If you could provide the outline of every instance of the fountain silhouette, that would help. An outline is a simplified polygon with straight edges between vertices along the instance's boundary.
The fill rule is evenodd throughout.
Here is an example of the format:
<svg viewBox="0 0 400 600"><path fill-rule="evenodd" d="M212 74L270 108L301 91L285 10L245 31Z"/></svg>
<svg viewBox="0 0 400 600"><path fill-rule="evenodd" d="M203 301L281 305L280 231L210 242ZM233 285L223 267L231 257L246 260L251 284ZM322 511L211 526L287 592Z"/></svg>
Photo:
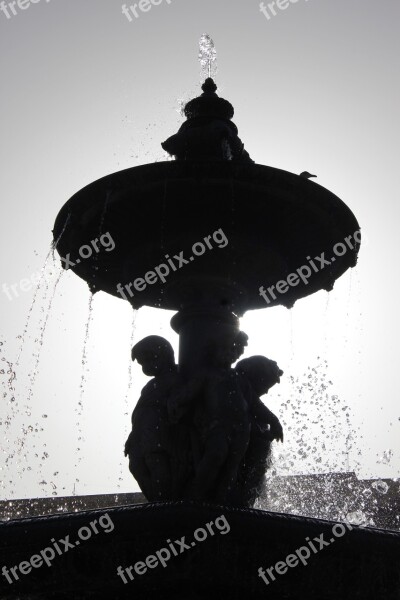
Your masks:
<svg viewBox="0 0 400 600"><path fill-rule="evenodd" d="M179 360L177 366L165 340L149 338L135 357L152 379L143 391L132 418L133 431L126 446L131 471L149 500L201 499L252 507L259 493L269 461L271 443L282 438L280 423L259 398L274 385L282 374L274 361L253 357L251 363L232 368L247 344L247 336L239 330L239 319L246 311L281 305L291 308L296 301L322 289L330 291L337 279L356 263L360 244L359 224L349 208L334 194L303 176L253 162L238 135L232 103L218 96L215 81L209 76L202 85L202 94L185 105L186 120L177 132L161 145L175 160L135 167L104 177L75 194L61 210L55 222L54 239L60 238L57 249L65 264L88 283L92 293L103 291L130 302L135 310L145 306L177 311L170 324L180 337ZM105 233L114 239L115 249L80 260L82 249ZM209 75L215 67L216 51L210 36L201 36L199 62Z"/></svg>
<svg viewBox="0 0 400 600"><path fill-rule="evenodd" d="M201 36L200 60L205 77L201 95L185 105L186 122L162 146L175 160L127 169L104 177L75 194L58 213L53 232L63 264L87 282L92 294L103 291L130 303L135 310L144 306L177 311L170 324L180 337L178 364L168 340L151 334L133 346L132 356L152 378L143 390L132 416L132 430L125 447L131 469L150 503L107 509L114 528L105 535L92 535L88 525L103 523L104 511L93 511L4 524L4 564L25 565L27 542L33 553L62 539L75 541L61 557L59 551L50 569L37 569L36 574L13 583L13 595L7 590L6 598L160 598L219 598L227 594L232 600L263 597L297 599L394 598L399 588L399 534L248 508L256 504L269 463L271 444L283 438L282 426L259 398L284 375L275 362L261 355L239 360L249 339L239 328L239 319L246 311L282 305L291 308L295 302L323 289L330 291L338 278L356 264L361 239L359 224L349 208L331 192L305 177L253 162L238 135L232 103L218 96L215 81L215 48L210 36ZM114 243L110 251L92 253L105 236Z"/></svg>

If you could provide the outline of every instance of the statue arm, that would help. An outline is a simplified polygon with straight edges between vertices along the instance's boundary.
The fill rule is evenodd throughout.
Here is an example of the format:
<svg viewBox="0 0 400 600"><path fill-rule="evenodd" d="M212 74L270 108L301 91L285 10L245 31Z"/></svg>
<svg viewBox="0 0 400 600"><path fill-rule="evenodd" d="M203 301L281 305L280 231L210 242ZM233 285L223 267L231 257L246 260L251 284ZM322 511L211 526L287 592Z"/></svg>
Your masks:
<svg viewBox="0 0 400 600"><path fill-rule="evenodd" d="M272 438L283 442L283 428L277 416L269 410L258 396L254 393L251 400L251 411L259 426L262 431L265 431L267 425L271 426L268 432Z"/></svg>

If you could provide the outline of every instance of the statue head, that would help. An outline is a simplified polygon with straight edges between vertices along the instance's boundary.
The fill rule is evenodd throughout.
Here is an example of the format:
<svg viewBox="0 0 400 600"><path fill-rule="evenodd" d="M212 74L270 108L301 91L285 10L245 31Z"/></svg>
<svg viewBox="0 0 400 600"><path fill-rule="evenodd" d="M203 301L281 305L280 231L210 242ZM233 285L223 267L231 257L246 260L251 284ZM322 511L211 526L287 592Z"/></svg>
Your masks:
<svg viewBox="0 0 400 600"><path fill-rule="evenodd" d="M280 383L280 378L283 374L283 372L278 366L276 362L263 356L252 356L238 362L235 368L238 372L247 378L258 396L262 396L263 394L267 393L270 388L277 383Z"/></svg>
<svg viewBox="0 0 400 600"><path fill-rule="evenodd" d="M142 367L143 373L149 376L155 376L165 372L173 370L176 368L173 348L169 342L163 337L152 335L154 336L148 336L136 344L132 349L132 359L133 361L137 360Z"/></svg>

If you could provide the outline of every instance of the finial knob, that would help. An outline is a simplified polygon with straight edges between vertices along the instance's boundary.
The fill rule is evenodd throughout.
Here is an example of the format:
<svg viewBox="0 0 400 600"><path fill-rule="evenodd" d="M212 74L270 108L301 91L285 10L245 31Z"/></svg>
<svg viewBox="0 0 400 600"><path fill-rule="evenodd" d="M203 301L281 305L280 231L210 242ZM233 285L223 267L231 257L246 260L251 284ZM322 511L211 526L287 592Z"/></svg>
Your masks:
<svg viewBox="0 0 400 600"><path fill-rule="evenodd" d="M217 86L212 78L207 78L202 86L202 89L204 93L216 93L217 89Z"/></svg>

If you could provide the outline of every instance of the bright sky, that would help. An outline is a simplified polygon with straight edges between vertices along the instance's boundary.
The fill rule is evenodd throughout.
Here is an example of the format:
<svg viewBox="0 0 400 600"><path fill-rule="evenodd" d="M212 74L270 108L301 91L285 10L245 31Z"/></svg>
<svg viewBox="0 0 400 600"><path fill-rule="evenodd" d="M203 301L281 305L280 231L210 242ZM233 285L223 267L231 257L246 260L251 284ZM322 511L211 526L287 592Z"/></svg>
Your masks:
<svg viewBox="0 0 400 600"><path fill-rule="evenodd" d="M181 120L179 104L199 93L198 39L206 31L217 43L219 93L234 103L240 136L255 161L297 173L306 170L318 174L318 182L344 200L355 214L368 241L362 245L358 267L341 278L329 296L325 291L299 302L292 311L281 308L250 312L242 319L242 328L250 337L247 355L263 354L277 361L285 373L281 384L264 399L285 424L285 444L275 451L275 467L280 474L354 470L362 477L400 477L400 414L397 385L399 324L398 309L399 216L398 185L399 85L398 81L400 4L391 0L334 0L290 1L285 9L264 15L254 0L167 0L129 20L117 0L53 0L50 4L43 0L13 14L0 11L0 34L3 92L0 98L2 195L0 274L2 421L2 498L137 491L122 453L133 407L146 380L136 364L129 375L133 314L127 302L101 294L94 298L89 326L89 293L86 285L71 272L64 273L54 293L59 266L48 259L44 283L34 299L34 287L20 280L29 279L43 267L51 245L53 221L64 202L81 187L102 176L128 167L165 159L160 143L177 130ZM142 308L135 317L134 341L150 334L165 335L177 349L177 337L168 326L172 313ZM30 319L18 365L17 358L29 311Z"/></svg>

